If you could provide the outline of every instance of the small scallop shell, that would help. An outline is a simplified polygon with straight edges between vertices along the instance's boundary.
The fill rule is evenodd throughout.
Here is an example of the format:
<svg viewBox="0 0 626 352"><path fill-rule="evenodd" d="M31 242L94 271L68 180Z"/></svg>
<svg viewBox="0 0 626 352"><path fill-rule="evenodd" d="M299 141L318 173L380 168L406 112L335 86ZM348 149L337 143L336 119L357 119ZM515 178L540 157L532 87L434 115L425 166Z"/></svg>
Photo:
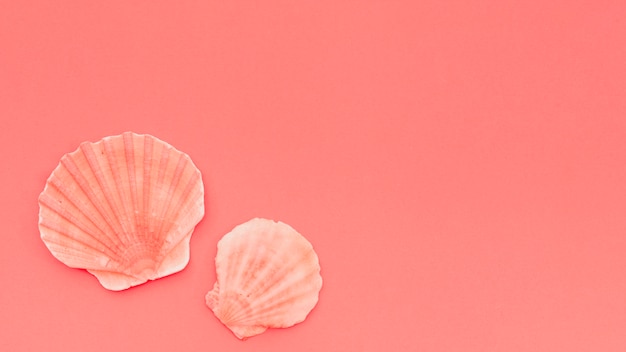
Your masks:
<svg viewBox="0 0 626 352"><path fill-rule="evenodd" d="M206 295L206 302L223 324L227 326L238 338L243 339L263 333L268 328L286 328L303 321L316 304L322 284L318 258L312 246L306 239L287 224L264 219L253 219L236 227L219 241L216 259L217 280L212 291Z"/></svg>
<svg viewBox="0 0 626 352"><path fill-rule="evenodd" d="M60 163L48 179L45 188L39 197L39 227L42 240L56 258L70 267L85 269L95 276L104 287L110 290L121 290L169 275L184 269L189 260L189 241L194 228L204 215L203 185L200 173L188 156L155 137L127 132L121 135L108 137L95 143L83 142L77 150L62 157Z"/></svg>

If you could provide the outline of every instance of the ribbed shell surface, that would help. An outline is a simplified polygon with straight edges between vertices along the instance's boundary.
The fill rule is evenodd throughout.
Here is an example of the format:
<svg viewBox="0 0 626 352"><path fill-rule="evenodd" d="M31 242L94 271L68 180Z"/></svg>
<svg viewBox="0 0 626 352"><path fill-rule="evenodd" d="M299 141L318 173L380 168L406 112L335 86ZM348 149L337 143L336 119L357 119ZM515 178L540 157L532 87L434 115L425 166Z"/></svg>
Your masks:
<svg viewBox="0 0 626 352"><path fill-rule="evenodd" d="M233 229L219 241L216 259L217 280L212 291L206 295L206 302L216 315L238 338L243 339L262 333L268 328L286 328L303 321L317 303L322 282L318 257L309 241L288 225L281 222L263 219L253 219Z"/></svg>
<svg viewBox="0 0 626 352"><path fill-rule="evenodd" d="M180 271L187 265L189 258L189 241L194 228L204 215L204 191L200 172L188 156L155 137L128 132L121 135L107 137L95 143L85 142L74 152L64 155L56 169L52 172L40 197L39 227L42 240L56 258L70 267L86 269L95 276L106 289L121 290Z"/></svg>

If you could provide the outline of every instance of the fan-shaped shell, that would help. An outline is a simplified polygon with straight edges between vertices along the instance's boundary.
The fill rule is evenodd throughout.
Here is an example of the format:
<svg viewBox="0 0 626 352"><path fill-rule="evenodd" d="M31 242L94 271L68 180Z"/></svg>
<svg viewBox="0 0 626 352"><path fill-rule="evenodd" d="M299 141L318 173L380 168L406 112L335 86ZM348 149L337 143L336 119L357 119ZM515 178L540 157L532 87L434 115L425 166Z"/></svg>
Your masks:
<svg viewBox="0 0 626 352"><path fill-rule="evenodd" d="M236 227L219 241L216 259L217 280L212 291L206 295L206 302L216 315L238 338L243 339L263 333L267 328L286 328L303 321L316 304L322 283L318 258L312 246L306 239L287 224L264 219L253 219Z"/></svg>
<svg viewBox="0 0 626 352"><path fill-rule="evenodd" d="M200 173L188 156L155 137L127 132L121 135L107 137L95 143L83 142L77 150L62 157L60 163L50 176L40 197L39 227L42 240L56 258L70 267L86 269L95 276L106 289L121 290L180 271L187 265L189 258L189 241L194 228L204 215L203 186Z"/></svg>

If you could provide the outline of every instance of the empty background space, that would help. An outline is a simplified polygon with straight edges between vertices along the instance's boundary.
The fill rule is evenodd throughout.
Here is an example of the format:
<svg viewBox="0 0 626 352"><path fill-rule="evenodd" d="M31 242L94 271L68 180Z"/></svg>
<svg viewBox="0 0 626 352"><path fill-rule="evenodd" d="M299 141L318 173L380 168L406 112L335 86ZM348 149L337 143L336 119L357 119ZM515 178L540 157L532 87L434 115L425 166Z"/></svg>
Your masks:
<svg viewBox="0 0 626 352"><path fill-rule="evenodd" d="M626 351L626 4L622 1L179 1L0 1L0 224L0 350L7 351L251 351ZM75 150L79 144L126 131L152 134L188 154L201 171L205 187L206 215L191 237L191 261L183 272L121 292L106 291L88 272L68 268L53 257L39 238L37 197L62 155ZM272 330L243 342L222 325L204 303L204 295L214 286L216 242L235 226L256 216L287 222L311 241L320 258L324 282L319 303L304 322L290 329Z"/></svg>

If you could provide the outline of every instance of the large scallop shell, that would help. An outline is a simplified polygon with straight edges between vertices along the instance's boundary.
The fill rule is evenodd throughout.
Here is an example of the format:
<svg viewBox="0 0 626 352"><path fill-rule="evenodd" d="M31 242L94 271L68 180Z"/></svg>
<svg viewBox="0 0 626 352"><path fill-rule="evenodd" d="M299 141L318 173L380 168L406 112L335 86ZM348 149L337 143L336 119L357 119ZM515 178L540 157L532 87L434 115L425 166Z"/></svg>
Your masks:
<svg viewBox="0 0 626 352"><path fill-rule="evenodd" d="M169 275L184 269L189 260L189 241L194 228L204 215L203 185L200 173L188 156L155 137L127 132L122 135L107 137L95 143L83 142L77 150L62 157L60 163L50 176L40 197L39 227L42 240L56 258L70 267L86 269L95 276L104 287L111 290L121 290Z"/></svg>
<svg viewBox="0 0 626 352"><path fill-rule="evenodd" d="M243 339L263 333L268 328L286 328L303 321L316 304L322 283L318 258L312 246L306 239L287 224L264 219L253 219L236 227L219 241L216 259L217 280L212 291L206 295L206 302L216 315L238 338Z"/></svg>

